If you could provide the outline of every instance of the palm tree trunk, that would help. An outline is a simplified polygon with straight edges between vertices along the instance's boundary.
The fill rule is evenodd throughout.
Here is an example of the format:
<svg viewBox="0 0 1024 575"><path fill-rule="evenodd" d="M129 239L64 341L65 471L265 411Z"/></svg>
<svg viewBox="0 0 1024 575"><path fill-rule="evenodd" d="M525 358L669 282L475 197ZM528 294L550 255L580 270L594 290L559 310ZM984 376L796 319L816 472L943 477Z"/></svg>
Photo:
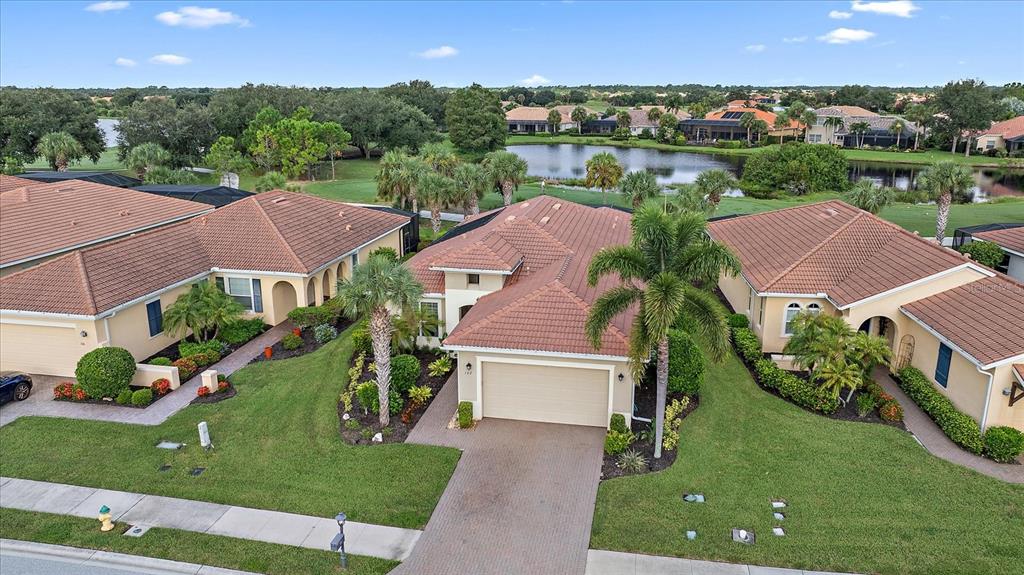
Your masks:
<svg viewBox="0 0 1024 575"><path fill-rule="evenodd" d="M376 367L379 407L379 422L382 427L388 426L390 417L389 404L391 358L390 357L391 335L391 316L389 310L385 307L377 307L371 314L369 325Z"/></svg>
<svg viewBox="0 0 1024 575"><path fill-rule="evenodd" d="M508 206L511 204L512 196L514 189L511 181L506 180L501 182L501 187L503 198L503 205Z"/></svg>
<svg viewBox="0 0 1024 575"><path fill-rule="evenodd" d="M431 210L431 224L433 232L436 237L439 232L441 227L441 212L439 208L435 206Z"/></svg>
<svg viewBox="0 0 1024 575"><path fill-rule="evenodd" d="M656 373L656 402L655 425L655 445L654 458L658 460L661 456L664 427L664 420L667 390L668 364L668 338L664 337L658 344L658 353Z"/></svg>
<svg viewBox="0 0 1024 575"><path fill-rule="evenodd" d="M479 199L477 197L475 193L473 193L469 201L469 208L470 214L475 215L480 213L479 203Z"/></svg>
<svg viewBox="0 0 1024 575"><path fill-rule="evenodd" d="M970 153L970 148L972 139L970 135L966 138L965 152L964 155L965 157L969 157Z"/></svg>
<svg viewBox="0 0 1024 575"><path fill-rule="evenodd" d="M915 132L915 137L914 146L913 148L915 151L918 150L920 131L916 131L918 132Z"/></svg>
<svg viewBox="0 0 1024 575"><path fill-rule="evenodd" d="M944 192L938 197L937 204L938 208L936 220L936 241L941 245L944 239L949 215L950 205L952 200L952 196L951 192Z"/></svg>
<svg viewBox="0 0 1024 575"><path fill-rule="evenodd" d="M956 153L956 150L958 142L958 137L954 135L951 149L951 153Z"/></svg>

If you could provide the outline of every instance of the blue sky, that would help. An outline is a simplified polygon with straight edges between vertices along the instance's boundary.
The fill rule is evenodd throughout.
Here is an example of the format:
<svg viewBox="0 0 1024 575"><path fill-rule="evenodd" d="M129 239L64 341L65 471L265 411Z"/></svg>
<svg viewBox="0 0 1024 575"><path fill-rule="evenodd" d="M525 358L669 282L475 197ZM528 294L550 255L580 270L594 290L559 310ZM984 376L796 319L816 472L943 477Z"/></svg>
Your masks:
<svg viewBox="0 0 1024 575"><path fill-rule="evenodd" d="M881 1L801 2L405 2L381 3L301 2L131 2L110 0L103 2L0 2L0 84L25 86L106 87L160 85L221 87L260 82L306 86L382 86L419 77L447 87L477 82L488 86L681 83L774 85L811 84L935 85L970 76L994 84L1024 80L1024 50L1012 48L1024 32L1024 1L974 2Z"/></svg>

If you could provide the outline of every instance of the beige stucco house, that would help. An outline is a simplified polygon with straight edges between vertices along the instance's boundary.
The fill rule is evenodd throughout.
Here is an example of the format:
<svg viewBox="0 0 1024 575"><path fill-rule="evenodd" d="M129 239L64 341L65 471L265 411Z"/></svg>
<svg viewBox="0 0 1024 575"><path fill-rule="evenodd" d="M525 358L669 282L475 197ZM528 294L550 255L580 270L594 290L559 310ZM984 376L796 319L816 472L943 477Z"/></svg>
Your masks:
<svg viewBox="0 0 1024 575"><path fill-rule="evenodd" d="M271 326L286 320L287 313L298 306L319 305L335 294L337 280L351 276L351 270L373 250L384 245L402 253L401 228L409 222L406 217L289 192L271 191L246 198L192 219L68 253L35 266L0 278L0 369L70 377L80 356L96 347L115 346L129 350L137 360L143 360L178 340L162 329L162 312L197 281L215 281L253 316L260 316Z"/></svg>
<svg viewBox="0 0 1024 575"><path fill-rule="evenodd" d="M720 277L719 286L734 311L747 315L766 352L786 363L783 350L791 334L792 320L800 312L825 313L843 317L853 328L886 338L893 352L893 368L912 365L924 372L957 407L978 420L983 429L995 425L1008 425L1024 430L1024 402L1015 400L1024 393L1017 366L1024 363L1024 285L877 217L839 201L831 201L710 222L710 237L732 248L742 261L742 275Z"/></svg>
<svg viewBox="0 0 1024 575"><path fill-rule="evenodd" d="M1018 116L1011 119L995 123L987 130L976 137L976 149L981 152L992 150L1001 150L1009 152L1013 152L1024 149L1024 116Z"/></svg>
<svg viewBox="0 0 1024 575"><path fill-rule="evenodd" d="M593 208L542 195L531 200L475 216L458 226L448 239L428 247L407 262L425 288L421 309L444 320L441 329L421 331L420 344L439 345L456 355L459 400L473 403L474 418L499 418L606 427L613 412L632 419L634 386L627 359L631 314L621 314L605 333L599 350L593 348L583 333L591 303L615 282L607 278L594 287L587 286L586 269L593 254L602 247L630 242L630 214L610 208Z"/></svg>

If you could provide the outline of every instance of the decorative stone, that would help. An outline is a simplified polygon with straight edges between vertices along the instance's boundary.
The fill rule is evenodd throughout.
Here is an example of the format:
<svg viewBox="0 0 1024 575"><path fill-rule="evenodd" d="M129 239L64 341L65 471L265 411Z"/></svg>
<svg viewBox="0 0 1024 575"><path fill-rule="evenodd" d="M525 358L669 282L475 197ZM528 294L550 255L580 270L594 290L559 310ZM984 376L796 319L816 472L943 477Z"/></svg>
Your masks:
<svg viewBox="0 0 1024 575"><path fill-rule="evenodd" d="M164 440L159 442L155 447L162 449L174 450L181 449L184 444L175 442L168 441Z"/></svg>
<svg viewBox="0 0 1024 575"><path fill-rule="evenodd" d="M202 474L206 469L205 467L195 467L190 470L190 475L193 476L198 476Z"/></svg>
<svg viewBox="0 0 1024 575"><path fill-rule="evenodd" d="M344 421L348 421L351 417L348 413L344 413L342 416L342 420Z"/></svg>
<svg viewBox="0 0 1024 575"><path fill-rule="evenodd" d="M786 503L784 501L780 500L773 500L771 503L772 508L777 509L786 507Z"/></svg>
<svg viewBox="0 0 1024 575"><path fill-rule="evenodd" d="M778 536L785 536L784 528L780 527L773 527L772 530L773 535Z"/></svg>
<svg viewBox="0 0 1024 575"><path fill-rule="evenodd" d="M687 532L686 530L686 538L689 540L695 540L697 536L697 532L692 530L688 530Z"/></svg>
<svg viewBox="0 0 1024 575"><path fill-rule="evenodd" d="M739 542L744 544L751 545L755 543L755 536L754 532L743 529L734 529L732 531L732 540L735 542Z"/></svg>
<svg viewBox="0 0 1024 575"><path fill-rule="evenodd" d="M378 432L372 438L372 442L377 443L381 443L383 442L383 438L382 433Z"/></svg>
<svg viewBox="0 0 1024 575"><path fill-rule="evenodd" d="M785 519L785 517L783 513L777 512L773 512L773 518L780 521Z"/></svg>

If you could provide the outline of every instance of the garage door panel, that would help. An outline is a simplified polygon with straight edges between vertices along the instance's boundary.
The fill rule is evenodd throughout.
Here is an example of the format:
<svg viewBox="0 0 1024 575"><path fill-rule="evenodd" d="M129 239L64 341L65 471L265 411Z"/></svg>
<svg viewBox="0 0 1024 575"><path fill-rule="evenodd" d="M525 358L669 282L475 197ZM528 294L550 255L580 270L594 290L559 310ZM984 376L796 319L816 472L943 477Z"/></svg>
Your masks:
<svg viewBox="0 0 1024 575"><path fill-rule="evenodd" d="M77 362L85 350L76 329L61 327L2 323L0 327L0 369L22 371L30 373L64 376L73 376Z"/></svg>
<svg viewBox="0 0 1024 575"><path fill-rule="evenodd" d="M608 390L609 372L605 370L517 364L484 361L482 369L483 416L487 417L606 427L608 416Z"/></svg>

